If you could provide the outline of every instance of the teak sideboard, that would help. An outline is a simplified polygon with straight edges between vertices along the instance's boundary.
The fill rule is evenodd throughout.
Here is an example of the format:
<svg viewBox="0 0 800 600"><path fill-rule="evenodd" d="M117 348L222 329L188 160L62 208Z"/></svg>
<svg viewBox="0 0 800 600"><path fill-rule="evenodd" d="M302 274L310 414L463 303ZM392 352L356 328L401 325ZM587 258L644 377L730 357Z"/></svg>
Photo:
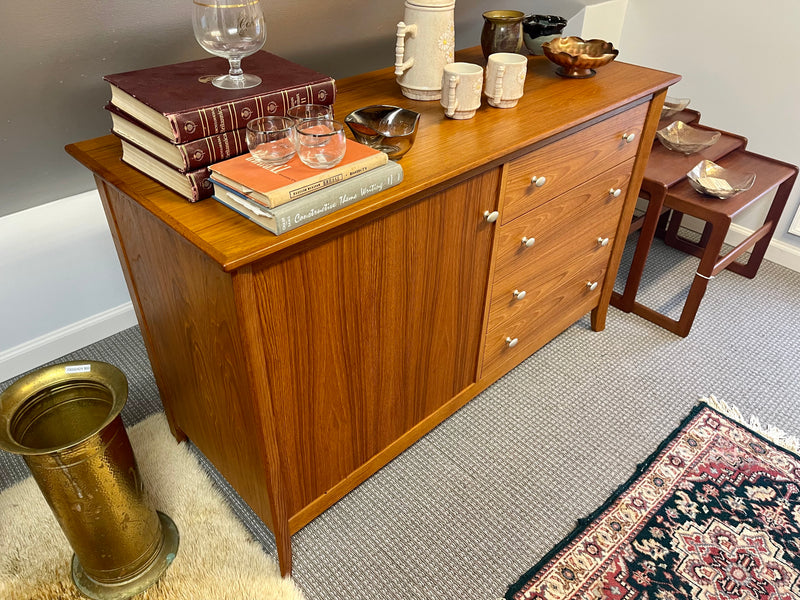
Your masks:
<svg viewBox="0 0 800 600"><path fill-rule="evenodd" d="M373 104L395 104L422 113L416 144L401 161L405 178L401 184L277 237L212 199L193 204L122 162L120 143L111 135L66 146L69 153L94 173L172 432L179 439L190 438L274 533L282 573L291 572L291 536L493 382L587 313L594 330L602 330L634 205L666 90L679 76L614 61L588 79L563 79L544 57L530 57L524 97L514 109L496 109L485 104L471 120L447 120L439 103L404 99L390 68L337 81L336 117L341 119L354 109ZM478 48L462 52L458 59L484 64Z"/></svg>

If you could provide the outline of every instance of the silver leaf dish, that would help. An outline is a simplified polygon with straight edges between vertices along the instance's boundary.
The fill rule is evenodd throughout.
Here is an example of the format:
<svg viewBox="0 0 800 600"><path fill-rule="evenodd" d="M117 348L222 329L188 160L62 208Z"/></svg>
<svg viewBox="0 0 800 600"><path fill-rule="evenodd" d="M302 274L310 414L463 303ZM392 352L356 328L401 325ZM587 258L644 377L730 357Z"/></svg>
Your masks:
<svg viewBox="0 0 800 600"><path fill-rule="evenodd" d="M718 141L721 136L721 132L695 128L679 120L657 131L656 134L660 142L667 148L672 151L680 152L686 155L692 154L709 147Z"/></svg>
<svg viewBox="0 0 800 600"><path fill-rule="evenodd" d="M687 173L687 177L690 184L697 192L723 199L732 197L739 193L749 190L754 184L756 177L755 173L745 172L739 172L724 168L709 160L703 160Z"/></svg>
<svg viewBox="0 0 800 600"><path fill-rule="evenodd" d="M661 119L669 118L683 110L690 104L690 98L674 98L667 96L664 102L661 113Z"/></svg>

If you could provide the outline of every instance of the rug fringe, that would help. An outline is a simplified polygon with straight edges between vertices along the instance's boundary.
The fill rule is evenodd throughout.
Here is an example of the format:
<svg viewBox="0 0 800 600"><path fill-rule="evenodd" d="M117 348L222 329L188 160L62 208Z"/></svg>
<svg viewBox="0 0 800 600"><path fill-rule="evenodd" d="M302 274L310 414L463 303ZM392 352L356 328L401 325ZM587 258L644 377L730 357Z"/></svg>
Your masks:
<svg viewBox="0 0 800 600"><path fill-rule="evenodd" d="M745 419L740 410L735 406L723 400L717 398L713 395L699 399L699 402L703 402L721 413L756 432L779 446L795 453L800 453L800 438L786 433L781 429L773 425L763 425L757 416L751 415L749 419Z"/></svg>

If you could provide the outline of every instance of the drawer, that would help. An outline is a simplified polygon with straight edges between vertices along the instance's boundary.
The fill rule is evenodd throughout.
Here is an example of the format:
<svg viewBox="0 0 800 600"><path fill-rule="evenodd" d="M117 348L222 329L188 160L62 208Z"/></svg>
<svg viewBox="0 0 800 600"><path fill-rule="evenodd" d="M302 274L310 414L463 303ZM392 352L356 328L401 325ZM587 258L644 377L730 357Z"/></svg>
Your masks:
<svg viewBox="0 0 800 600"><path fill-rule="evenodd" d="M576 244L565 242L559 247L563 251L532 262L528 268L496 282L492 287L487 325L487 330L491 330L522 313L529 312L536 312L538 304L547 302L552 291L557 288L574 272L581 271L584 266L591 272L595 272L599 266L604 270L609 261L611 244L604 246L596 243L596 233L594 238L589 240L590 244L581 244L580 250L575 249ZM598 282L598 289L602 284L602 280L588 278L583 284ZM575 290L576 294L583 291L581 287Z"/></svg>
<svg viewBox="0 0 800 600"><path fill-rule="evenodd" d="M646 114L649 104L644 103L545 146L507 164L505 176L505 190L501 203L501 225L508 222L620 163L634 157L637 151Z"/></svg>
<svg viewBox="0 0 800 600"><path fill-rule="evenodd" d="M580 260L562 264L560 271L535 289L536 297L526 304L524 309L506 319L500 308L495 309L497 318L495 324L487 330L482 367L482 376L500 369L507 370L526 358L598 305L601 292L601 284L594 289L587 286L587 282L602 282L607 266L607 255L598 255L591 260Z"/></svg>
<svg viewBox="0 0 800 600"><path fill-rule="evenodd" d="M496 257L493 281L497 285L507 281L512 286L520 285L534 274L541 273L544 264L560 260L568 262L575 256L587 255L601 249L609 250L613 243L634 160L628 160L586 183L535 209L516 220L497 228ZM606 246L599 246L598 238L610 240Z"/></svg>

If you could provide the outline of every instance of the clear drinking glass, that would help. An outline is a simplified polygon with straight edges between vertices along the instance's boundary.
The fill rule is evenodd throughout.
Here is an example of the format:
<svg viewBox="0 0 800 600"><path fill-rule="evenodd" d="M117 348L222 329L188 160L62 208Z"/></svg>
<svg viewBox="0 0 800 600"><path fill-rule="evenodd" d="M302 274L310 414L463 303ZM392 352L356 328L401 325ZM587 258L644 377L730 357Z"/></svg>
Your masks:
<svg viewBox="0 0 800 600"><path fill-rule="evenodd" d="M334 120L321 118L304 120L295 124L297 146L297 153L301 161L309 167L320 169L326 169L335 166L343 159L346 149L346 139L343 123Z"/></svg>
<svg viewBox="0 0 800 600"><path fill-rule="evenodd" d="M314 104L299 104L288 109L286 114L297 122L307 119L324 118L333 119L334 116L332 107L328 105Z"/></svg>
<svg viewBox="0 0 800 600"><path fill-rule="evenodd" d="M251 155L257 160L266 164L279 165L287 162L295 155L294 120L288 117L274 116L267 116L250 120L246 126L246 141Z"/></svg>
<svg viewBox="0 0 800 600"><path fill-rule="evenodd" d="M261 83L261 78L255 75L243 73L241 66L242 59L253 54L263 46L266 40L266 26L260 0L193 0L193 23L195 38L202 47L211 54L229 59L229 73L215 78L212 82L214 86L226 89L244 89L254 87Z"/></svg>

